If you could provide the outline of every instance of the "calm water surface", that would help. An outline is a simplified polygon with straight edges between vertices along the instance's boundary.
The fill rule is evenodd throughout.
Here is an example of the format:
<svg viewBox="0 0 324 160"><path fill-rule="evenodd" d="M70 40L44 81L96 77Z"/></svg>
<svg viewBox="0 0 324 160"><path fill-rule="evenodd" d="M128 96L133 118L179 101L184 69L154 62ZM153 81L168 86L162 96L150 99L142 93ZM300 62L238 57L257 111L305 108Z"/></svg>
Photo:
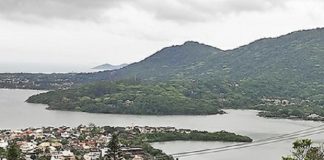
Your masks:
<svg viewBox="0 0 324 160"><path fill-rule="evenodd" d="M42 91L24 90L0 89L0 129L14 129L31 127L52 126L60 126L65 125L74 127L80 124L85 124L94 123L98 125L125 126L139 125L142 126L173 126L179 128L183 128L212 131L225 130L249 136L255 140L279 135L292 132L311 127L320 125L320 122L286 120L280 119L267 119L256 116L257 111L229 110L225 111L229 114L221 115L197 116L146 116L126 115L94 114L77 112L55 111L46 110L46 105L30 104L24 102L29 96L39 93ZM248 160L279 160L282 155L290 154L289 153L293 139L276 143L256 147L202 155L180 158L186 160L202 159L211 160L217 159L222 160L235 160L239 159ZM154 143L153 146L161 149L168 153L174 153L226 146L234 143L210 142L191 142L178 141L174 142ZM322 142L324 135L318 135L310 137L316 142Z"/></svg>

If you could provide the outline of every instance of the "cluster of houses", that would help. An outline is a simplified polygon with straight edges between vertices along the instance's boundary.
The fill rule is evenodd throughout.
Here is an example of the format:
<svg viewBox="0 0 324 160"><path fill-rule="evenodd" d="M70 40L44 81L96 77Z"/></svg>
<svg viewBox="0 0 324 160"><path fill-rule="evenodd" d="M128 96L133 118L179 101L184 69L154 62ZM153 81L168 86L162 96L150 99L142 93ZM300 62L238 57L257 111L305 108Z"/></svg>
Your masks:
<svg viewBox="0 0 324 160"><path fill-rule="evenodd" d="M18 77L5 77L7 78L0 79L0 85L4 87L2 88L15 87L21 86L22 88L26 87L26 84L34 84L33 82L29 82L31 81L27 79L22 79Z"/></svg>
<svg viewBox="0 0 324 160"><path fill-rule="evenodd" d="M37 157L46 157L51 160L76 160L80 159L85 160L97 160L106 157L110 152L108 145L114 133L124 133L129 140L141 134L145 134L161 132L172 132L189 133L193 130L185 129L177 129L174 127L156 127L142 126L120 127L111 127L107 126L103 127L97 127L94 125L85 126L81 125L75 128L65 127L67 126L57 127L29 128L21 130L0 130L0 148L7 149L10 144L14 142L20 150L24 159L29 160L33 160ZM131 147L120 144L120 151L125 158L136 160L142 160L147 159L147 154L141 147Z"/></svg>
<svg viewBox="0 0 324 160"><path fill-rule="evenodd" d="M96 160L102 157L105 157L109 152L108 144L112 137L113 132L105 129L106 128L100 127L80 126L76 128L65 127L64 127L53 128L55 127L39 128L30 128L22 130L4 130L0 131L0 148L6 149L10 143L14 141L19 148L22 154L26 160L31 160L36 158L33 157L41 157L43 156L48 157L52 160L74 160L78 159L91 160ZM144 152L142 148L132 148L124 146L121 146L121 150L123 154L136 160L142 160L143 158ZM120 127L119 129L127 130L124 128Z"/></svg>
<svg viewBox="0 0 324 160"><path fill-rule="evenodd" d="M14 84L25 83L27 83L31 82L27 79L22 79L14 77L7 77L9 78L0 79L0 83L10 83Z"/></svg>
<svg viewBox="0 0 324 160"><path fill-rule="evenodd" d="M107 126L103 127L97 127L94 125L85 126L81 125L75 128L65 127L67 126L57 127L29 128L21 130L0 130L0 148L7 149L10 144L14 142L20 150L24 159L29 160L37 159L34 157L46 157L51 160L96 160L107 156L110 152L108 145L114 133L124 133L127 139L131 139L141 134L145 134L161 132L172 132L189 133L193 130L185 129L177 129L174 127L152 127L146 126L116 127L111 127ZM131 147L120 144L120 150L123 156L134 160L142 160L147 159L147 154L141 147Z"/></svg>
<svg viewBox="0 0 324 160"><path fill-rule="evenodd" d="M131 127L125 127L126 131L137 131L142 134L152 133L161 132L174 132L185 133L189 133L193 131L189 129L178 129L174 127L156 127L142 126L144 127L140 126L133 126Z"/></svg>
<svg viewBox="0 0 324 160"><path fill-rule="evenodd" d="M263 98L262 101L268 104L279 105L285 106L289 105L293 105L295 103L292 103L288 100L275 99L273 98L274 99L270 98Z"/></svg>
<svg viewBox="0 0 324 160"><path fill-rule="evenodd" d="M275 105L287 106L292 105L310 105L308 104L312 101L308 100L304 100L293 98L290 99L290 100L278 98L264 98L260 99L266 104Z"/></svg>
<svg viewBox="0 0 324 160"><path fill-rule="evenodd" d="M81 125L75 128L65 127L67 126L57 127L29 128L21 130L0 130L0 148L7 149L10 143L15 143L22 153L24 159L29 160L33 160L37 157L46 157L51 160L96 160L105 157L110 153L109 144L113 134L117 132L126 135L126 139L131 139L141 134L145 134L161 132L172 132L189 133L193 130L185 129L177 129L174 127L150 127L146 126L118 127L111 127L107 126L103 127L97 127L94 125L85 126ZM136 160L142 160L147 159L147 154L141 147L132 147L120 144L120 151L125 158Z"/></svg>
<svg viewBox="0 0 324 160"><path fill-rule="evenodd" d="M280 106L288 106L297 105L310 106L308 105L312 102L309 100L304 100L292 98L291 97L290 101L285 99L271 98L262 98L264 99L260 99L264 102L264 104ZM303 118L307 120L320 121L324 121L324 117L321 116L317 114L311 114L306 117ZM287 118L296 119L300 118L300 117L293 115L291 115ZM323 109L323 106L322 107Z"/></svg>
<svg viewBox="0 0 324 160"><path fill-rule="evenodd" d="M45 79L48 77L37 76L31 77L33 78L26 77L21 74L17 73L18 74L7 74L3 73L5 74L0 74L0 87L3 88L44 88L48 87L60 89L66 89L71 87L74 83L72 82L67 78L66 79L62 78L55 78L54 76L54 80L49 81Z"/></svg>

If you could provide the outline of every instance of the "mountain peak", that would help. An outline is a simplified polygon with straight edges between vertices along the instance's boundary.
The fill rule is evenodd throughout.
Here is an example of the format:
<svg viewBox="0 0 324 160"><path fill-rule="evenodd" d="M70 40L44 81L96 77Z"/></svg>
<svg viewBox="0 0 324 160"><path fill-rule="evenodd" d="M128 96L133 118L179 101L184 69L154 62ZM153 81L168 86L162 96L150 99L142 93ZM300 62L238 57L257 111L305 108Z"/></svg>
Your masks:
<svg viewBox="0 0 324 160"><path fill-rule="evenodd" d="M178 46L183 47L204 47L216 49L218 51L222 51L221 49L214 47L213 46L198 42L199 41L194 41L190 40L185 42L181 45Z"/></svg>
<svg viewBox="0 0 324 160"><path fill-rule="evenodd" d="M196 41L187 41L182 45L200 45L202 44Z"/></svg>

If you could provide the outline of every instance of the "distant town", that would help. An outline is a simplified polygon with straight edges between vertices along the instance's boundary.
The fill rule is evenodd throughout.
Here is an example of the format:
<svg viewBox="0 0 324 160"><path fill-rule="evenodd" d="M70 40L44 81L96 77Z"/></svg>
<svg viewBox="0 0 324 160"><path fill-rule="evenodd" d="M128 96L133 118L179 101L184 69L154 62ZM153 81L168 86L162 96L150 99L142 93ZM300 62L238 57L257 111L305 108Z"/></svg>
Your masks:
<svg viewBox="0 0 324 160"><path fill-rule="evenodd" d="M174 158L167 155L160 150L153 148L148 142L155 142L177 140L191 140L214 141L228 141L249 142L253 141L250 138L223 131L211 133L191 130L187 129L177 129L173 127L142 127L138 126L128 127L111 127L109 126L99 127L93 124L89 124L88 126L83 125L73 128L64 126L60 127L53 127L31 128L16 130L0 130L0 160L13 160L17 159L32 160L38 159L43 160L91 160L124 159L138 160L157 159L168 160Z"/></svg>
<svg viewBox="0 0 324 160"><path fill-rule="evenodd" d="M64 74L44 74L38 73L40 74L20 73L0 73L0 87L3 88L7 88L28 89L41 89L45 90L52 89L63 89L70 88L74 83L71 79L71 77L75 76L77 74L72 73Z"/></svg>
<svg viewBox="0 0 324 160"><path fill-rule="evenodd" d="M71 160L82 159L87 160L104 159L102 158L110 159L109 155L111 150L108 145L111 140L112 140L113 134L118 132L129 140L139 133L150 133L158 131L161 132L177 131L172 127L166 127L168 128L160 127L156 128L148 127L108 127L110 126L102 127L97 127L91 124L88 126L81 125L76 128L72 128L63 126L57 128L53 127L35 128L29 128L21 130L4 130L0 131L0 148L5 149L10 147L10 143L14 143L20 149L21 158L28 160L41 159L39 158L54 160ZM136 147L131 147L119 144L122 157L126 159L140 160L147 159L151 159L149 155L142 148Z"/></svg>

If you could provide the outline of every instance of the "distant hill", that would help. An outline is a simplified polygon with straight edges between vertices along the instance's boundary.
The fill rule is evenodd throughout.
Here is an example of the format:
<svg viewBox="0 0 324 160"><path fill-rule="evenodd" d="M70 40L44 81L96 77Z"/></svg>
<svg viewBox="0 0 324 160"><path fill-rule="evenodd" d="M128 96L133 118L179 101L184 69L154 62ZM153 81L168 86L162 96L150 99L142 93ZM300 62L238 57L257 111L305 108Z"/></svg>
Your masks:
<svg viewBox="0 0 324 160"><path fill-rule="evenodd" d="M92 69L97 70L113 70L120 69L128 65L129 64L124 63L126 64L114 65L113 65L106 63L107 64L103 64L92 68Z"/></svg>

